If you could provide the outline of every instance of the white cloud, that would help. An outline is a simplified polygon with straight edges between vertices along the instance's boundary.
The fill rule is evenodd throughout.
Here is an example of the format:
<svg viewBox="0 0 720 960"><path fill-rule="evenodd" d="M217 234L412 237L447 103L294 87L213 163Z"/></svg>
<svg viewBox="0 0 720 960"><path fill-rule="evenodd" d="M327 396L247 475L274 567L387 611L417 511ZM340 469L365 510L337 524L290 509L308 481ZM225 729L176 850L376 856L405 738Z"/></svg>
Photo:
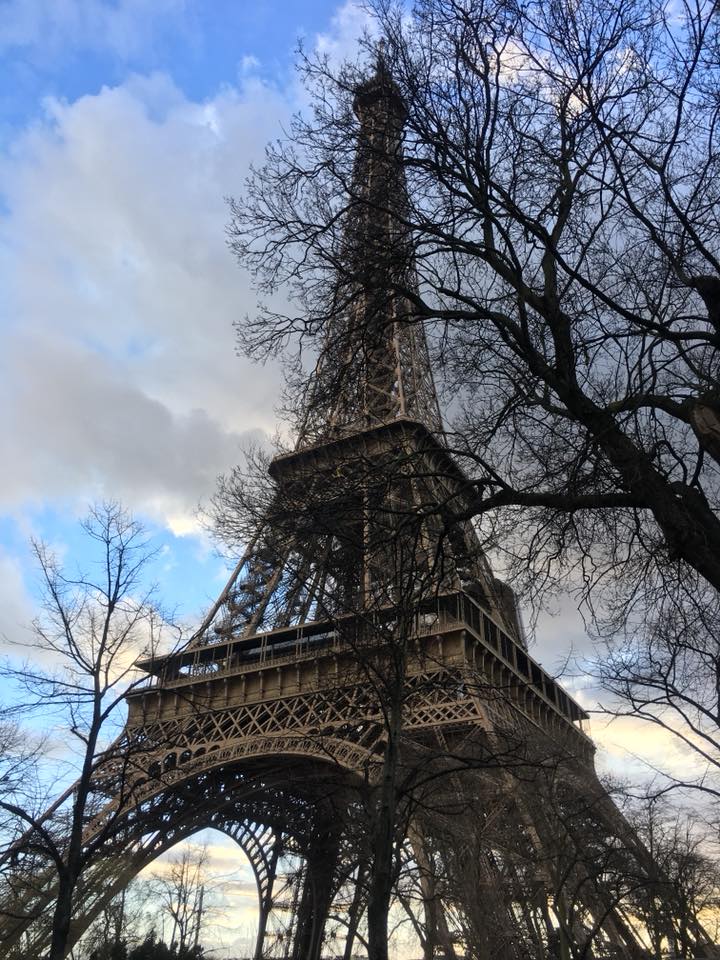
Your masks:
<svg viewBox="0 0 720 960"><path fill-rule="evenodd" d="M358 50L358 38L365 34L373 38L377 33L377 28L374 19L367 8L358 3L347 0L336 12L331 19L328 31L318 34L315 40L315 47L317 51L327 56L336 64L342 63L345 59L354 57Z"/></svg>
<svg viewBox="0 0 720 960"><path fill-rule="evenodd" d="M203 103L191 101L167 75L131 76L120 85L68 102L48 98L43 118L18 135L0 162L5 214L0 221L0 276L5 296L4 316L0 316L4 348L0 363L0 458L13 466L0 476L0 510L17 511L29 502L80 501L104 495L120 497L131 508L157 516L178 534L197 530L192 518L197 501L213 492L216 476L241 459L241 446L275 427L274 409L281 379L277 370L260 368L236 357L232 321L255 308L250 283L225 247L226 196L242 194L245 173L305 97L293 82L283 91L264 83L255 72L257 61L248 53L240 89L227 87ZM115 47L129 46L133 22L183 10L182 0L121 0L113 5L95 0L17 3L5 3L0 45L51 45L64 30L72 33L76 47L88 35L105 33ZM355 3L340 6L327 32L313 39L316 47L338 56L350 53L369 18Z"/></svg>
<svg viewBox="0 0 720 960"><path fill-rule="evenodd" d="M0 548L0 647L6 653L5 642L21 643L30 640L28 626L34 614L32 602L27 593L20 564L17 559Z"/></svg>
<svg viewBox="0 0 720 960"><path fill-rule="evenodd" d="M8 214L0 228L1 257L8 308L0 370L0 457L12 466L0 479L0 505L9 510L31 499L108 494L165 518L177 530L187 530L196 501L213 490L216 475L238 461L242 444L260 431L272 430L279 375L235 357L232 321L255 306L249 282L226 249L224 231L228 216L224 196L241 192L244 172L289 112L288 98L252 79L241 92L227 89L205 104L190 101L165 76L138 77L70 104L49 100L46 119L18 138L1 168Z"/></svg>
<svg viewBox="0 0 720 960"><path fill-rule="evenodd" d="M658 773L687 782L695 778L700 779L706 767L698 754L694 752L669 730L659 725L634 717L616 717L601 716L592 718L590 730L598 751L598 767L601 771L629 779L636 783L642 783L652 780Z"/></svg>
<svg viewBox="0 0 720 960"><path fill-rule="evenodd" d="M187 4L186 0L118 0L112 3L105 0L5 0L0 6L0 49L19 48L40 48L44 58L54 51L91 48L108 50L124 59L141 53L151 42L159 21L180 21Z"/></svg>
<svg viewBox="0 0 720 960"><path fill-rule="evenodd" d="M257 57L251 54L247 54L241 57L239 70L243 74L253 74L260 68L261 64Z"/></svg>

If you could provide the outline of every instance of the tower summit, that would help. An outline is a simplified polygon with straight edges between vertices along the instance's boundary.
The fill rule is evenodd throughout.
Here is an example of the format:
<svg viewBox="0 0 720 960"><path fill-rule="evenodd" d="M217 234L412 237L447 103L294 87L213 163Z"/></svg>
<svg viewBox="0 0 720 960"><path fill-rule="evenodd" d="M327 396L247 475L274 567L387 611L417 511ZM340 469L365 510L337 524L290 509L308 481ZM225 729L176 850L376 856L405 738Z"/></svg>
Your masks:
<svg viewBox="0 0 720 960"><path fill-rule="evenodd" d="M305 418L298 439L298 447L404 417L423 423L434 434L443 430L422 322L415 316L410 298L417 287L412 238L408 225L408 200L403 151L403 126L407 110L380 50L374 73L355 90L354 110L359 122L355 163L344 215L344 228L337 259L339 263L326 339L306 402Z"/></svg>

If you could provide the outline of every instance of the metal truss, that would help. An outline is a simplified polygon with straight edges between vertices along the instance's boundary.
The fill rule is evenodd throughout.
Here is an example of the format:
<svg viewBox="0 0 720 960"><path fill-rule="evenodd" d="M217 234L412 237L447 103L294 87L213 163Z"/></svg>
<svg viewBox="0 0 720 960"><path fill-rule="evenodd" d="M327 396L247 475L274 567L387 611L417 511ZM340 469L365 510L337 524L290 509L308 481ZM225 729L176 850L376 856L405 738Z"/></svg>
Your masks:
<svg viewBox="0 0 720 960"><path fill-rule="evenodd" d="M212 826L232 836L247 855L257 881L259 917L255 960L320 960L330 946L347 960L361 952L371 858L367 843L369 799L379 782L387 739L385 684L403 651L400 775L412 788L400 802L396 902L416 931L426 960L543 960L547 957L644 960L648 955L632 914L639 896L655 896L672 918L672 892L596 779L585 711L529 656L509 588L496 582L471 523L473 488L445 447L424 332L400 292L415 283L410 239L399 225L405 188L400 147L404 107L381 61L375 76L359 89L356 103L361 129L354 183L358 217L347 228L348 279L338 281L336 321L306 400L306 414L295 450L272 463L273 496L228 583L191 640L179 652L140 663L149 680L129 694L126 730L96 769L92 811L83 839L89 863L76 892L72 945L108 901L155 858L200 828ZM48 941L57 878L50 862L20 844L10 853L16 867L0 897L0 942L8 960L41 958ZM62 842L70 791L45 816L43 826Z"/></svg>

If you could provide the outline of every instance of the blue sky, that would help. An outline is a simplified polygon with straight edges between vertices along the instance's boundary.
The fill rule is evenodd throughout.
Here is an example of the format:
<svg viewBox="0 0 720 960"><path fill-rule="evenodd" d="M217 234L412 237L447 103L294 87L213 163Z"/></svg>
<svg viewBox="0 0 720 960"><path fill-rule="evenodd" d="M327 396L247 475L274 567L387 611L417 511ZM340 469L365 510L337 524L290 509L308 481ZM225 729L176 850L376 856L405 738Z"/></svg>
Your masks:
<svg viewBox="0 0 720 960"><path fill-rule="evenodd" d="M339 4L326 0L305 0L301 5L280 0L246 3L239 0L73 0L4 0L0 7L4 27L0 28L6 94L2 98L3 128L6 138L36 114L43 97L50 95L73 100L86 94L96 94L102 86L122 84L130 72L149 73L157 70L169 74L189 98L200 100L213 97L221 85L238 83L238 68L244 57L256 57L265 72L276 79L287 79L298 37L311 41L328 28Z"/></svg>
<svg viewBox="0 0 720 960"><path fill-rule="evenodd" d="M278 371L253 367L235 357L232 320L254 305L249 282L224 248L225 196L241 193L247 167L303 99L292 69L298 37L309 46L349 51L365 19L355 8L321 0L293 4L276 0L254 3L206 0L6 0L0 3L0 53L5 84L0 100L0 277L4 294L0 308L0 454L4 465L0 499L0 635L17 638L33 609L33 578L26 546L29 535L39 536L81 561L84 547L75 526L87 503L100 497L119 498L149 525L164 548L155 570L167 601L191 622L219 589L224 569L194 520L196 506L212 493L216 476L241 458L243 447L273 431Z"/></svg>

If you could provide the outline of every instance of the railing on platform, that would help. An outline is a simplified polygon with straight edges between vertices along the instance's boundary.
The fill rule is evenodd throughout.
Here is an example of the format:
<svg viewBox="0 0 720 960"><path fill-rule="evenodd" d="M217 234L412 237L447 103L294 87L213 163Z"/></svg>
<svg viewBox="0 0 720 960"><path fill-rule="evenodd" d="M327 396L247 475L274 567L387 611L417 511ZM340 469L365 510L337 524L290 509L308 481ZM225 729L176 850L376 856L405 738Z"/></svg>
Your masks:
<svg viewBox="0 0 720 960"><path fill-rule="evenodd" d="M184 687L221 677L235 676L271 667L281 667L330 655L350 655L361 647L375 644L398 628L396 609L384 608L365 615L340 617L333 621L306 623L244 638L187 650L158 660L147 683L138 688L138 694L150 687ZM520 683L530 688L553 710L582 729L587 716L582 709L559 685L474 599L463 592L433 597L422 602L408 627L408 633L417 639L464 628L516 676Z"/></svg>

